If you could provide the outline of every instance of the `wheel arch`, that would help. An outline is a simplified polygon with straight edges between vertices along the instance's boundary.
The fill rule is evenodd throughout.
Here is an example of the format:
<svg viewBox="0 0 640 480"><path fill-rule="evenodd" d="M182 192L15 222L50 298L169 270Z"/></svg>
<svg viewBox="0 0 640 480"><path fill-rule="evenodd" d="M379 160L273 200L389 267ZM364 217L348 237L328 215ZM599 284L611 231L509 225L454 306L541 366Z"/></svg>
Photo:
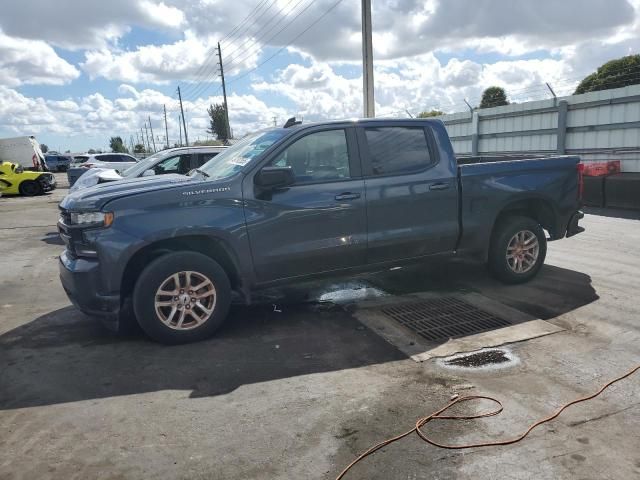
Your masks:
<svg viewBox="0 0 640 480"><path fill-rule="evenodd" d="M150 262L170 252L187 251L198 252L218 262L228 276L232 290L244 293L243 284L238 263L232 249L221 239L206 235L186 235L156 241L145 246L136 251L128 260L122 274L120 294L123 301L133 293L134 286L144 267Z"/></svg>
<svg viewBox="0 0 640 480"><path fill-rule="evenodd" d="M503 206L496 216L492 228L492 236L501 221L511 216L525 216L535 220L546 230L550 233L552 239L557 238L561 235L558 229L558 214L550 201L546 199L538 197L527 197L514 200Z"/></svg>

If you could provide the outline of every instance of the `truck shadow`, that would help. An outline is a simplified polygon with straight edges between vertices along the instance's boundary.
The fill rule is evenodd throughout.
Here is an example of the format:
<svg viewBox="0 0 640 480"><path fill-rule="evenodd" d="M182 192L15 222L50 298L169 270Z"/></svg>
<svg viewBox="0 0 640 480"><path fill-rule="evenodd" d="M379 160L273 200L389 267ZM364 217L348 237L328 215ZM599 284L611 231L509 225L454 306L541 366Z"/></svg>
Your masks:
<svg viewBox="0 0 640 480"><path fill-rule="evenodd" d="M333 281L299 286L297 297L289 292L281 292L281 303L265 296L266 304L250 307L234 307L226 324L214 338L200 343L170 347L155 344L141 334L127 337L118 337L103 329L101 325L70 307L51 312L0 336L0 363L4 366L0 378L0 410L5 410L166 390L189 390L192 398L226 394L244 385L318 373L337 371L402 360L407 357L357 321L350 313L349 301L344 305L315 302L313 296L345 290L345 284ZM399 294L427 290L469 290L465 285L482 284L482 293L524 310L538 310L540 318L550 318L598 299L588 275L547 265L536 280L526 285L507 287L489 279L483 269L472 265L452 265L429 278L415 271L392 271L356 279L373 290ZM563 301L551 298L550 293L562 291ZM305 291L314 295L305 302L299 302Z"/></svg>

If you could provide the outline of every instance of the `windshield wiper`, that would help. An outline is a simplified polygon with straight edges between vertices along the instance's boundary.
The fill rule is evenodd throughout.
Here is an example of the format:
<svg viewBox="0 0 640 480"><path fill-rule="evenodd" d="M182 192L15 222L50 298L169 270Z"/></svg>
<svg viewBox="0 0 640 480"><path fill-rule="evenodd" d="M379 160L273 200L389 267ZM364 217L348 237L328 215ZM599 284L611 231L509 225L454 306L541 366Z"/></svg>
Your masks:
<svg viewBox="0 0 640 480"><path fill-rule="evenodd" d="M197 168L193 170L197 171L196 172L201 174L205 177L209 178L210 176L209 174L204 171Z"/></svg>

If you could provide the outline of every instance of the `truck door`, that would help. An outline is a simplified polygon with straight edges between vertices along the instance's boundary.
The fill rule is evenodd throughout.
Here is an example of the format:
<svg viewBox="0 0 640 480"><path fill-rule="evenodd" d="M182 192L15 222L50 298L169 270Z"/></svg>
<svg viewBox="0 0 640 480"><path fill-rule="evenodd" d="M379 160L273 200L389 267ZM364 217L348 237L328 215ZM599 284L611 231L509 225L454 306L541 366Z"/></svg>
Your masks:
<svg viewBox="0 0 640 480"><path fill-rule="evenodd" d="M263 194L254 186L254 177L257 171L247 176L243 184L243 193L245 200L245 213L254 266L258 281L263 282L363 265L366 261L366 219L364 185L361 173L354 129L325 127L311 131L304 131L275 152L261 168L267 166L287 166L292 168L295 174L295 184Z"/></svg>
<svg viewBox="0 0 640 480"><path fill-rule="evenodd" d="M456 167L449 158L439 158L430 127L400 125L394 126L391 122L382 126L375 125L358 127L358 139L363 160L363 170L367 200L368 238L368 262L373 263L410 258L451 251L455 248L458 232L458 200Z"/></svg>

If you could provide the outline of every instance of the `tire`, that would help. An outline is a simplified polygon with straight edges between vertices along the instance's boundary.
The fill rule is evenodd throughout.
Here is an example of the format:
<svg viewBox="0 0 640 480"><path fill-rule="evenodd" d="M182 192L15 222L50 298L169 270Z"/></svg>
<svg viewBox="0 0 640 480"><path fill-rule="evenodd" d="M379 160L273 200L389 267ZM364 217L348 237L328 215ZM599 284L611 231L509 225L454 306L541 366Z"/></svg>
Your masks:
<svg viewBox="0 0 640 480"><path fill-rule="evenodd" d="M537 221L531 218L523 216L511 216L499 221L492 235L489 250L488 266L493 275L501 281L508 284L517 284L526 282L535 277L544 263L547 247L546 237L544 231Z"/></svg>
<svg viewBox="0 0 640 480"><path fill-rule="evenodd" d="M231 301L231 289L229 280L224 270L216 261L200 253L186 251L166 254L152 261L142 272L135 285L133 295L133 308L139 325L149 337L163 344L181 344L199 341L210 337L223 323L228 313ZM197 287L207 281L210 283L198 288L189 295L189 284ZM177 273L180 288L176 288L175 277ZM163 295L160 291L173 293ZM195 318L200 318L200 323Z"/></svg>
<svg viewBox="0 0 640 480"><path fill-rule="evenodd" d="M26 180L21 182L19 186L19 191L21 195L26 196L35 196L40 195L44 193L42 186L39 182L32 180Z"/></svg>

